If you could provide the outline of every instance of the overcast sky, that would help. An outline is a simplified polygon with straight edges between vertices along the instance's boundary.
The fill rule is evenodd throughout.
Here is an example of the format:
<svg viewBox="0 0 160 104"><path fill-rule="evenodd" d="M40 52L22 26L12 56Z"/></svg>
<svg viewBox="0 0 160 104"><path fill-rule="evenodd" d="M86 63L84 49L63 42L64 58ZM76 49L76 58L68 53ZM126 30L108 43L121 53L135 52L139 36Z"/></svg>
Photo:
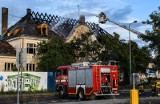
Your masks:
<svg viewBox="0 0 160 104"><path fill-rule="evenodd" d="M105 13L106 13L107 17L115 21L123 24L123 23L127 25L137 19L138 23L134 24L131 25L132 28L141 32L144 33L145 30L151 29L151 27L147 25L142 25L141 22L146 20L149 19L149 13L150 15L153 11L157 10L160 5L160 0L0 0L0 8L5 7L9 8L9 27L15 23L21 18L18 17L23 17L26 13L26 9L29 8L33 11L37 12L44 13L66 17L74 18L78 19L78 6L79 4L79 8L80 14L86 15L86 20L90 22L93 22L98 24L98 18L95 16L98 15L101 11ZM128 40L128 36L129 32L126 30L115 25L111 23L108 22L104 24L99 24L100 26L108 32L112 34L114 32L115 32L119 33L122 39L124 39ZM137 42L141 46L145 45L144 44L141 40L137 39L136 35L131 33L131 39ZM0 12L0 25L1 23L1 10ZM1 30L1 24L0 26L0 32Z"/></svg>

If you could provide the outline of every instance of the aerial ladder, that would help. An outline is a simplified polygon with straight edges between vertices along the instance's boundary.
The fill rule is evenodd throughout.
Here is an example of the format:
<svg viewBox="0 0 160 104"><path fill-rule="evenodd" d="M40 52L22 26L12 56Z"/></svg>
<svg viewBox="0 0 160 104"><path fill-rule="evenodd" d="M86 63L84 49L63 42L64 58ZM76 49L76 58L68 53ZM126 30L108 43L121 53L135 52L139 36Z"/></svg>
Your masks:
<svg viewBox="0 0 160 104"><path fill-rule="evenodd" d="M125 29L130 31L139 36L143 34L144 33L142 33L127 26L123 25L108 18L107 18L105 13L101 12L99 15L99 23L103 23L102 24L106 23L106 21L108 21L121 27Z"/></svg>

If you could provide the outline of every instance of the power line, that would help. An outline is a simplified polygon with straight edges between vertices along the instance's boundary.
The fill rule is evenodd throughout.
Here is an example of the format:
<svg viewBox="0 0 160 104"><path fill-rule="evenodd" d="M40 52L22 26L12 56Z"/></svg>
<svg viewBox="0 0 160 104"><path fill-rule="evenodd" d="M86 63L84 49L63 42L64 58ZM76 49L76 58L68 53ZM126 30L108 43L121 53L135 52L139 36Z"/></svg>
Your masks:
<svg viewBox="0 0 160 104"><path fill-rule="evenodd" d="M23 18L12 14L11 14L8 15L14 17L19 18Z"/></svg>

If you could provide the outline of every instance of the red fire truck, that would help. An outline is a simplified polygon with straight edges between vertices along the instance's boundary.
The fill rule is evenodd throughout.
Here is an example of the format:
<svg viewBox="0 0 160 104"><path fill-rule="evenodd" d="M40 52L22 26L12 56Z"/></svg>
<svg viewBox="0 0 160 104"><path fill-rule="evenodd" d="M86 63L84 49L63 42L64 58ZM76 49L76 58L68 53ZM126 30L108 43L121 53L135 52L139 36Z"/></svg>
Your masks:
<svg viewBox="0 0 160 104"><path fill-rule="evenodd" d="M74 63L69 66L59 66L56 71L56 88L59 93L60 97L64 97L66 95L76 95L78 96L80 100L84 100L87 96L88 97L91 99L95 99L96 96L100 96L115 95L119 95L118 92L118 67L115 65L102 65L95 63L85 62L82 62L78 63Z"/></svg>

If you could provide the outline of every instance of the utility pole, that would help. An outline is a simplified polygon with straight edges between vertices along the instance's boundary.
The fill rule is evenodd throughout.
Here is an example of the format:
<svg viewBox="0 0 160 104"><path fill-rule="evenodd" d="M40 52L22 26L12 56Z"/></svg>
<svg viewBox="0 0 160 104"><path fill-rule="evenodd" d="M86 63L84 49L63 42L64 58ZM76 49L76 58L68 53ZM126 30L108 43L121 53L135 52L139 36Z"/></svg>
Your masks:
<svg viewBox="0 0 160 104"><path fill-rule="evenodd" d="M132 73L131 70L132 72L131 67L132 69L131 60L131 39L130 32L130 28L132 24L137 22L138 21L133 21L133 22L129 24L129 63L130 75L129 73L130 84L131 86L131 79Z"/></svg>
<svg viewBox="0 0 160 104"><path fill-rule="evenodd" d="M19 104L19 72L20 68L18 68L18 72L17 81L17 104Z"/></svg>
<svg viewBox="0 0 160 104"><path fill-rule="evenodd" d="M23 52L21 47L21 52L20 50L18 57L19 55L19 63L18 61L19 65L17 79L17 104L21 104L19 102L20 95L19 90L19 88L21 93L22 91L22 63L23 65L22 52ZM20 85L19 86L19 81L21 81L21 87L19 87ZM21 78L19 72L21 71Z"/></svg>
<svg viewBox="0 0 160 104"><path fill-rule="evenodd" d="M21 65L21 52L20 50L18 57L19 55L19 63L18 61L19 65L18 69L17 82L17 104L19 104L19 73Z"/></svg>

